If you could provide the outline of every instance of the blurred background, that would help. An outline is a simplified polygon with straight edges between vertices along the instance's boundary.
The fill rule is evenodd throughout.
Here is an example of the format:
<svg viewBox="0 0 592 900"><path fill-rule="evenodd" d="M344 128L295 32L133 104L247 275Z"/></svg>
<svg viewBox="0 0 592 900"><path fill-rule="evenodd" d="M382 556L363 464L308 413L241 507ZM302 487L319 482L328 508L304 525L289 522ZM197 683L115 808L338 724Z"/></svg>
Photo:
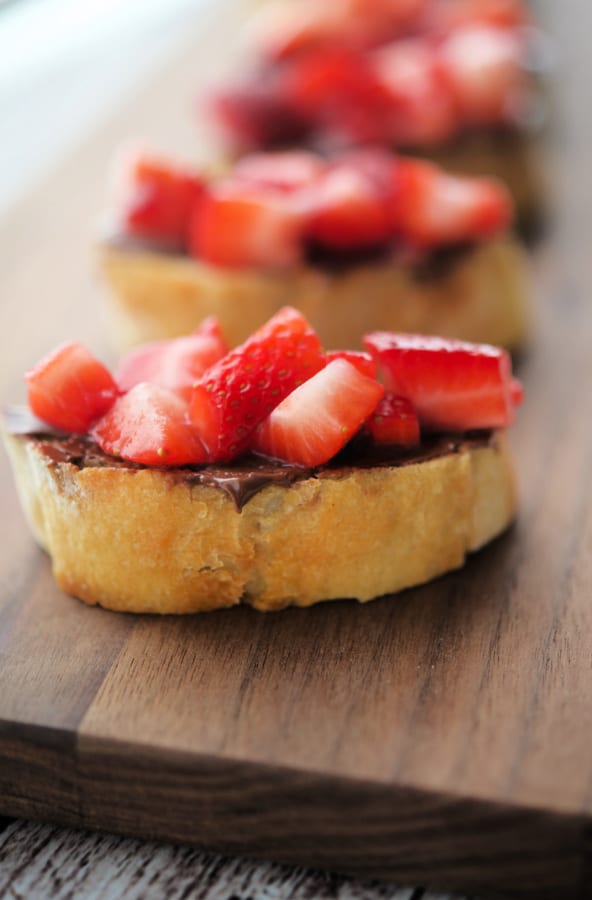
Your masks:
<svg viewBox="0 0 592 900"><path fill-rule="evenodd" d="M202 29L207 28L210 16L221 0L69 0L0 0L0 216L51 169L61 155L126 101L146 78L164 64L169 56L194 42Z"/></svg>

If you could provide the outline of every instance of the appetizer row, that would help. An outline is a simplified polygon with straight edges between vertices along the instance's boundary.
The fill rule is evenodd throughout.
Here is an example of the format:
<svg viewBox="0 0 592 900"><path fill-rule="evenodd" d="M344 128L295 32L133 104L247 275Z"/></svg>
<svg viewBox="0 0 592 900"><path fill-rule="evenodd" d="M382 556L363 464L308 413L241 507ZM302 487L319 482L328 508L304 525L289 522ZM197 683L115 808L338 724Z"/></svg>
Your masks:
<svg viewBox="0 0 592 900"><path fill-rule="evenodd" d="M291 146L308 146L326 150L372 143L429 155L456 171L495 175L505 181L514 195L521 220L535 218L541 204L541 184L532 137L541 124L544 105L536 70L538 36L525 3L513 0L331 0L321 3L311 0L284 0L266 5L250 31L251 62L232 81L209 97L209 108L228 146L235 152Z"/></svg>

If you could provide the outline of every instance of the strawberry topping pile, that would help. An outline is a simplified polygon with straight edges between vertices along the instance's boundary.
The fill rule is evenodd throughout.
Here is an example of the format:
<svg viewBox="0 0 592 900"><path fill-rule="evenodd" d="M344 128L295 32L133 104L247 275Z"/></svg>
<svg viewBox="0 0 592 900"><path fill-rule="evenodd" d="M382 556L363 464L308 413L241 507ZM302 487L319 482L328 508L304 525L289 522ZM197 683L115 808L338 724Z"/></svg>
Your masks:
<svg viewBox="0 0 592 900"><path fill-rule="evenodd" d="M324 351L317 336L301 313L286 306L240 346L228 351L216 320L208 319L194 335L149 344L124 356L115 377L79 343L64 344L26 373L31 412L60 431L89 435L107 455L150 466L172 466L229 463L250 452L282 462L313 467L329 462L355 437L386 447L410 449L419 446L422 433L457 433L510 426L523 395L520 383L513 378L508 353L493 347L431 337L377 332L364 337L366 352Z"/></svg>
<svg viewBox="0 0 592 900"><path fill-rule="evenodd" d="M126 235L156 242L155 247L173 247L207 263L223 267L289 267L310 259L331 258L350 260L356 252L374 252L407 258L433 249L489 239L507 228L512 218L512 205L504 188L493 179L448 174L434 164L393 155L379 149L360 149L327 160L306 150L245 155L225 176L206 180L149 158L134 161L129 171L127 196L123 198L120 227Z"/></svg>
<svg viewBox="0 0 592 900"><path fill-rule="evenodd" d="M520 0L322 0L292 0L265 14L255 32L253 41L260 68L211 96L211 111L232 144L240 150L278 146L301 141L320 146L385 142L401 148L436 146L467 130L502 126L519 127L528 117L534 101L533 89L527 67L530 16Z"/></svg>

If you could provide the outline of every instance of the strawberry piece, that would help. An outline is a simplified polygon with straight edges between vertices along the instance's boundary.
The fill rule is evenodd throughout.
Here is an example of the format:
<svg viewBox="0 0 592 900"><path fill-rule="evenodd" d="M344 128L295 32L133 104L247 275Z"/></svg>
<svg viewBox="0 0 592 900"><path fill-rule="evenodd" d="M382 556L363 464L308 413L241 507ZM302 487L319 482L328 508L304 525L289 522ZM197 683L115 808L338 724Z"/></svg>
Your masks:
<svg viewBox="0 0 592 900"><path fill-rule="evenodd" d="M388 94L373 70L372 66L363 54L345 49L334 49L309 55L292 63L285 75L283 90L285 103L312 126L318 125L325 131L343 134L357 142L381 141L388 138L389 130L388 125L392 111L392 103Z"/></svg>
<svg viewBox="0 0 592 900"><path fill-rule="evenodd" d="M108 369L92 355L90 351L79 343L71 342L59 346L24 374L28 388L28 401L30 409L36 416L54 427L68 432L85 433L93 422L107 411L118 395L118 388Z"/></svg>
<svg viewBox="0 0 592 900"><path fill-rule="evenodd" d="M433 430L458 432L509 426L514 418L514 407L510 357L506 352L495 347L420 335L406 335L376 332L365 336L363 343L376 360L387 390L407 398L416 409L421 425Z"/></svg>
<svg viewBox="0 0 592 900"><path fill-rule="evenodd" d="M141 382L149 382L173 390L188 402L190 398L193 386L206 370L228 352L228 348L222 336L218 320L214 317L210 317L190 336L152 342L132 350L121 359L117 373L117 381L123 393Z"/></svg>
<svg viewBox="0 0 592 900"><path fill-rule="evenodd" d="M207 190L191 226L190 251L198 258L215 265L234 267L264 266L268 267L287 266L298 263L302 256L301 235L303 218L290 197L254 185L228 180L219 183Z"/></svg>
<svg viewBox="0 0 592 900"><path fill-rule="evenodd" d="M372 58L374 72L388 94L392 107L391 119L392 127L391 139L399 146L421 146L438 144L450 139L459 128L459 118L453 94L441 74L438 58L432 45L424 39L408 39L395 42L376 51Z"/></svg>
<svg viewBox="0 0 592 900"><path fill-rule="evenodd" d="M392 196L392 177L393 167L397 164L391 152L383 148L373 147L359 147L341 153L339 157L339 163L354 169L366 178L380 195L391 200Z"/></svg>
<svg viewBox="0 0 592 900"><path fill-rule="evenodd" d="M489 238L507 228L511 219L511 201L505 188L494 179L459 176L448 174L431 163L415 160L402 160L394 170L395 190L394 217L404 237L421 246L430 246Z"/></svg>
<svg viewBox="0 0 592 900"><path fill-rule="evenodd" d="M340 358L345 360L357 368L360 373L372 378L377 378L377 366L373 358L368 353L360 351L334 350L325 353L327 363Z"/></svg>
<svg viewBox="0 0 592 900"><path fill-rule="evenodd" d="M191 419L199 431L212 461L230 460L248 449L251 433L276 405L298 386L309 378L326 364L319 339L306 320L299 312L288 307L281 310L243 344L233 350L208 370L194 389L190 407Z"/></svg>
<svg viewBox="0 0 592 900"><path fill-rule="evenodd" d="M308 239L327 247L343 250L379 246L387 242L392 232L389 200L379 188L375 181L362 170L348 163L334 163L309 191L309 207L305 235Z"/></svg>
<svg viewBox="0 0 592 900"><path fill-rule="evenodd" d="M375 443L405 447L414 447L420 445L420 430L418 416L412 404L407 398L387 393L382 399L366 424L366 427Z"/></svg>
<svg viewBox="0 0 592 900"><path fill-rule="evenodd" d="M522 384L517 378L512 378L510 382L510 394L513 407L518 407L523 403L524 397L524 389Z"/></svg>
<svg viewBox="0 0 592 900"><path fill-rule="evenodd" d="M308 114L302 116L287 102L281 73L276 73L276 77L270 80L266 75L265 79L255 77L253 81L235 86L231 85L213 95L208 105L210 114L221 128L225 136L238 151L243 152L260 147L284 146L301 142L307 135L310 125Z"/></svg>
<svg viewBox="0 0 592 900"><path fill-rule="evenodd" d="M520 38L509 30L476 25L456 30L443 44L440 49L441 66L464 121L471 125L485 126L514 120L519 115L528 93L527 79L521 64L523 49Z"/></svg>
<svg viewBox="0 0 592 900"><path fill-rule="evenodd" d="M284 191L291 192L309 185L315 181L321 174L325 167L320 157L310 152L294 150L284 152L251 154L240 158L234 167L233 176L237 179L246 183Z"/></svg>
<svg viewBox="0 0 592 900"><path fill-rule="evenodd" d="M106 414L97 422L92 431L92 437L104 452L126 460L152 466L173 466L189 464L201 464L207 461L205 450L197 432L188 421L187 406L175 393L157 385L146 383L136 384L127 394L118 398Z"/></svg>
<svg viewBox="0 0 592 900"><path fill-rule="evenodd" d="M256 452L288 462L308 466L318 466L330 460L352 438L375 409L384 392L384 388L374 379L361 374L355 366L343 359L334 359L323 369L287 396L260 425L253 438L253 448Z"/></svg>
<svg viewBox="0 0 592 900"><path fill-rule="evenodd" d="M174 167L169 163L149 157L140 156L133 164L129 176L128 196L126 200L123 220L124 230L130 234L153 239L169 241L185 247L191 214L201 195L202 183L192 173Z"/></svg>

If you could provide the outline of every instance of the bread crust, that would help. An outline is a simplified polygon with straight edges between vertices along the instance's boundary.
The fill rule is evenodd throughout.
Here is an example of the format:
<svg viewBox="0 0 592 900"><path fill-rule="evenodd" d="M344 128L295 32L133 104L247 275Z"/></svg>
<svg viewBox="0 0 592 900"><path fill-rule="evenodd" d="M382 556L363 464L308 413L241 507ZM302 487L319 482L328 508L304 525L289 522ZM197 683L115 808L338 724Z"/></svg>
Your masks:
<svg viewBox="0 0 592 900"><path fill-rule="evenodd" d="M433 334L500 345L514 351L525 344L531 327L525 262L522 248L509 237L481 244L447 262L442 271L422 273L409 265L386 262L367 264L332 273L307 265L283 271L235 270L210 266L188 258L125 248L107 244L101 247L101 267L110 290L107 311L112 338L120 352L144 342L188 334L208 315L218 315L224 335L232 346L241 343L285 304L302 310L327 348L359 347L363 334L373 330L402 331Z"/></svg>
<svg viewBox="0 0 592 900"><path fill-rule="evenodd" d="M513 520L516 508L514 477L505 433L494 433L490 441L478 445L462 444L459 449L422 461L396 466L326 470L321 477L306 477L289 486L270 484L259 491L239 510L229 495L215 486L196 484L165 470L122 466L82 467L70 461L53 461L40 440L22 435L4 434L22 504L38 542L52 556L55 579L64 590L87 602L114 610L141 613L192 613L245 603L264 611L340 598L354 598L364 601L422 583L462 565L468 553L476 550L502 532Z"/></svg>

